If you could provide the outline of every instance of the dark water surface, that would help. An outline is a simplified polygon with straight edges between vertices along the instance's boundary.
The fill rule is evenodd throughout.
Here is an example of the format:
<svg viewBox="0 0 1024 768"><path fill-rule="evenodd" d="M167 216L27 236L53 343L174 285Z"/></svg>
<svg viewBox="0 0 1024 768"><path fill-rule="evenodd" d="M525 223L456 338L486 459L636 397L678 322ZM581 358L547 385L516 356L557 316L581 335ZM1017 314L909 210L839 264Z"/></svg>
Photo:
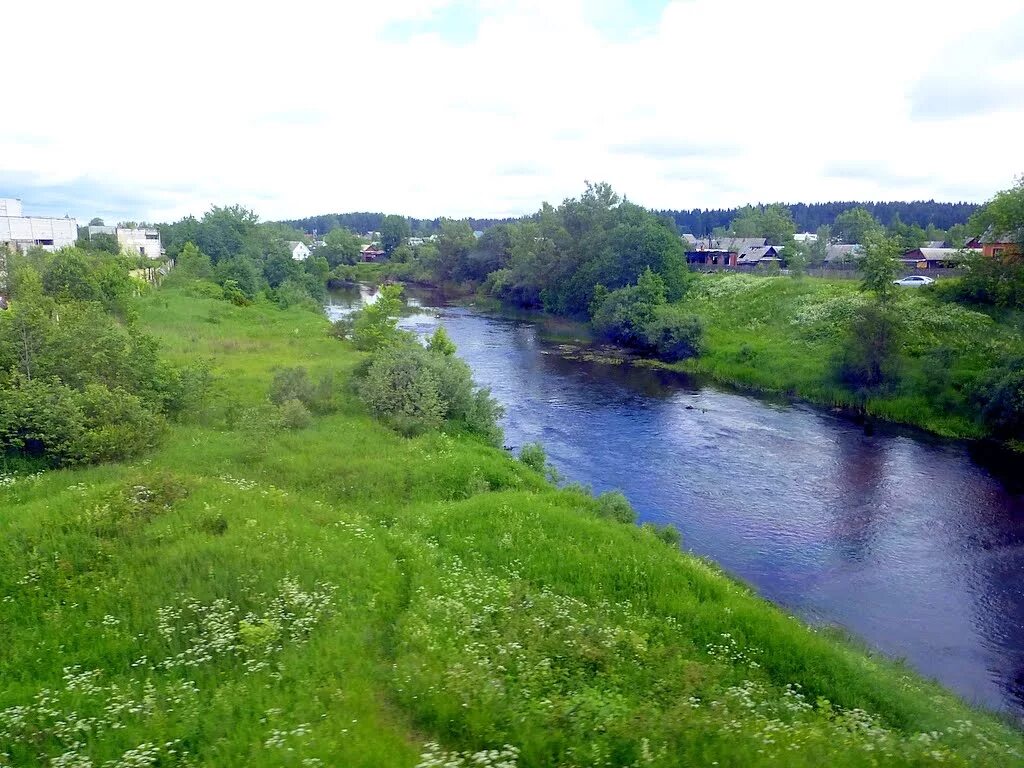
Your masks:
<svg viewBox="0 0 1024 768"><path fill-rule="evenodd" d="M565 359L545 336L542 321L491 316L421 298L421 311L403 319L402 326L425 335L443 324L480 384L488 386L507 411L503 422L508 446L540 441L562 475L598 490L622 489L644 520L672 523L681 530L685 548L709 557L753 585L765 596L813 622L840 625L890 656L904 658L923 674L939 679L968 700L1024 717L1024 468L1018 458L973 456L965 444L932 439L914 431L880 430L870 437L848 420L810 406L778 404L696 383L684 376L635 367ZM366 290L332 294L328 315L342 315L373 295Z"/></svg>

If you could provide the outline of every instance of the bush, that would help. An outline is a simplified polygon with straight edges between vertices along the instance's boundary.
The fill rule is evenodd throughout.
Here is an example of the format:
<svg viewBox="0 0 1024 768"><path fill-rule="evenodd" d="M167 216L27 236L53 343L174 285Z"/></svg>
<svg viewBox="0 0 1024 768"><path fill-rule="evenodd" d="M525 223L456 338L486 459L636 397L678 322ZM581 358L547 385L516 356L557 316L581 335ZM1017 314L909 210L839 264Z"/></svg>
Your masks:
<svg viewBox="0 0 1024 768"><path fill-rule="evenodd" d="M520 450L519 461L534 470L543 474L546 466L546 453L542 444L539 442L524 444Z"/></svg>
<svg viewBox="0 0 1024 768"><path fill-rule="evenodd" d="M676 527L670 524L655 524L647 522L640 527L644 530L648 531L665 543L675 548L681 547L682 536Z"/></svg>
<svg viewBox="0 0 1024 768"><path fill-rule="evenodd" d="M864 398L870 393L893 385L898 378L903 325L893 311L874 302L859 308L848 328L845 342L835 358L834 367L841 383Z"/></svg>
<svg viewBox="0 0 1024 768"><path fill-rule="evenodd" d="M673 362L699 355L703 341L704 329L703 321L699 317L685 314L676 306L666 305L657 309L653 318L644 329L644 340L647 346L656 352L661 361Z"/></svg>
<svg viewBox="0 0 1024 768"><path fill-rule="evenodd" d="M101 384L90 383L81 391L70 388L56 379L30 380L19 375L4 389L0 404L0 451L32 458L44 458L54 465L80 464L129 458L153 446L162 432L163 420L145 406L141 399L120 389L112 390Z"/></svg>
<svg viewBox="0 0 1024 768"><path fill-rule="evenodd" d="M989 372L980 383L976 397L980 405L983 421L992 434L1001 438L1024 438L1024 359L1015 359Z"/></svg>
<svg viewBox="0 0 1024 768"><path fill-rule="evenodd" d="M486 390L475 388L469 367L457 357L426 349L415 343L403 343L383 347L377 351L357 373L356 389L360 397L374 414L405 434L416 434L426 430L440 428L445 422L482 437L491 445L501 445L502 432L498 424L502 409Z"/></svg>
<svg viewBox="0 0 1024 768"><path fill-rule="evenodd" d="M621 523L635 524L637 519L636 513L625 496L620 491L609 491L599 496L596 501L598 514L602 517L614 520Z"/></svg>
<svg viewBox="0 0 1024 768"><path fill-rule="evenodd" d="M314 388L305 368L301 367L279 369L274 375L268 396L273 405L281 406L288 401L297 400L307 405L314 400Z"/></svg>
<svg viewBox="0 0 1024 768"><path fill-rule="evenodd" d="M357 385L357 391L372 413L387 421L404 434L409 435L440 427L444 420L445 408L439 392L440 386L433 369L416 349L410 346L384 348L375 355Z"/></svg>
<svg viewBox="0 0 1024 768"><path fill-rule="evenodd" d="M299 400L294 398L284 402L280 405L278 414L280 423L283 428L291 430L306 429L312 422L312 415L305 405Z"/></svg>

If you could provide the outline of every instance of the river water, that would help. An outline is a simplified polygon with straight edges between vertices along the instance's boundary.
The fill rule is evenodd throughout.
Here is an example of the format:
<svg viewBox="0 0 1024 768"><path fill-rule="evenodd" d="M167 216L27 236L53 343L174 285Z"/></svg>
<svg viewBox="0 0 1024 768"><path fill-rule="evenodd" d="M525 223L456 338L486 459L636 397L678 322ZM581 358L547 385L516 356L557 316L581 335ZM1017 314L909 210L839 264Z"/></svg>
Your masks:
<svg viewBox="0 0 1024 768"><path fill-rule="evenodd" d="M815 407L772 402L698 383L685 376L626 365L567 359L542 320L495 316L421 297L401 326L425 335L443 324L480 384L489 387L505 409L506 444L515 447L539 440L562 476L602 491L619 488L630 500L642 520L673 523L682 533L684 548L711 558L758 589L762 595L814 623L839 625L891 657L903 658L921 673L939 680L972 702L1024 717L1024 463L1006 456L980 457L965 444L939 440L911 430L882 429L869 436L851 421ZM374 297L371 290L333 293L326 312L336 318Z"/></svg>

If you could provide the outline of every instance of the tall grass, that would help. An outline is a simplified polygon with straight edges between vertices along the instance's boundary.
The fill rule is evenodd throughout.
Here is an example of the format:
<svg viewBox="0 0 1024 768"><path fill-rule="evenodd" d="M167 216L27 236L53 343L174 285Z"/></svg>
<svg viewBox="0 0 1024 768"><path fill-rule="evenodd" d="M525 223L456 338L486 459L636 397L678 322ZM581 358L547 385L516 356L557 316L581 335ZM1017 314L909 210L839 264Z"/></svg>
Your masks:
<svg viewBox="0 0 1024 768"><path fill-rule="evenodd" d="M578 491L553 489L537 471L468 435L432 433L405 439L368 417L345 383L362 355L327 334L327 322L300 310L232 306L167 289L147 299L142 318L174 357L210 359L216 378L216 395L193 423L174 426L162 449L135 463L0 478L0 765L126 766L701 765L1014 765L1024 753L1022 734L904 668L813 630L770 605L711 565L668 546L652 532L604 518L596 500ZM275 370L296 366L337 375L340 409L299 430L279 430L265 416Z"/></svg>

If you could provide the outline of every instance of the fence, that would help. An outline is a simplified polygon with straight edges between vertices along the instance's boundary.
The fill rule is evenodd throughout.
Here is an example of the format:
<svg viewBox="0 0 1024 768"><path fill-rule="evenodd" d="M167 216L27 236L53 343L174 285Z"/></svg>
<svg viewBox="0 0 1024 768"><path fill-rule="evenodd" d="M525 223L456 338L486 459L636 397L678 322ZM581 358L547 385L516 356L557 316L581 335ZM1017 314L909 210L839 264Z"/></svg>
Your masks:
<svg viewBox="0 0 1024 768"><path fill-rule="evenodd" d="M689 264L690 271L707 273L716 272L733 272L765 276L790 274L788 270L752 267L736 267L716 265ZM844 266L836 265L825 267L811 267L806 270L806 274L811 277L834 279L860 279L862 275L857 269L855 264ZM910 267L900 269L899 278L915 275L922 275L937 279L942 279L961 276L967 272L963 269L951 268L939 268L921 269Z"/></svg>

